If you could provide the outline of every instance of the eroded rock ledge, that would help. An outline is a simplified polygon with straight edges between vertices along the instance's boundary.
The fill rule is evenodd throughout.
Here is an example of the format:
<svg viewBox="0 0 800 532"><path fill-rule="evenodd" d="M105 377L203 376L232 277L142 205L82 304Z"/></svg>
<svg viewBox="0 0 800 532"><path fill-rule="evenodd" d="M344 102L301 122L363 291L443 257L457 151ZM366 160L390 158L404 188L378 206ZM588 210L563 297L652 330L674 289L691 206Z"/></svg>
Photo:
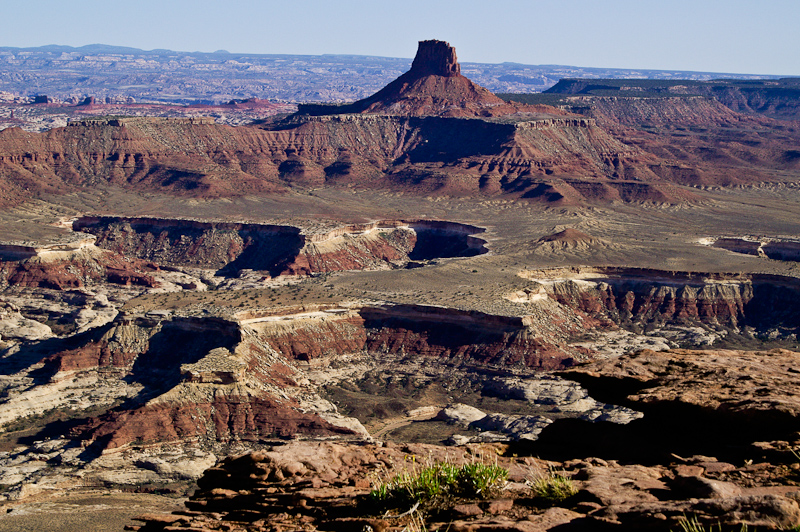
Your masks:
<svg viewBox="0 0 800 532"><path fill-rule="evenodd" d="M216 269L223 275L235 275L243 269L263 271L274 277L282 275L307 275L334 271L402 267L412 262L451 257L468 257L488 252L485 241L473 235L483 232L482 228L446 221L418 220L403 221L393 220L347 225L329 231L305 232L294 226L220 222L201 222L197 220L84 216L73 223L73 230L94 234L97 238L97 246L122 254L153 261L165 266Z"/></svg>
<svg viewBox="0 0 800 532"><path fill-rule="evenodd" d="M632 465L590 457L554 463L529 457L508 458L502 445L456 449L417 445L351 445L303 442L274 447L267 451L230 458L206 472L198 482L200 488L186 504L187 510L167 515L146 515L138 518L145 526L129 528L146 532L189 529L198 531L337 530L401 530L414 519L428 530L519 532L601 530L605 531L676 530L681 519L690 516L705 525L721 523L730 526L745 524L763 529L784 529L800 522L800 510L791 485L769 485L786 470L742 467L701 456L657 466ZM457 464L486 460L509 469L509 481L502 491L486 499L457 498L446 500L433 510L395 517L380 512L368 497L369 489L398 471L415 471L416 463L447 462ZM575 485L577 494L557 504L538 497L529 485L555 467Z"/></svg>
<svg viewBox="0 0 800 532"><path fill-rule="evenodd" d="M410 517L386 518L366 497L370 487L382 481L392 472L410 467L425 456L425 463L489 459L509 469L509 485L491 500L451 500L421 515L428 530L477 530L518 531L549 530L666 531L678 529L680 520L689 517L706 526L719 523L737 529L742 524L768 530L792 528L800 523L798 468L793 452L797 448L800 378L791 369L800 357L800 353L781 350L766 352L676 350L658 353L646 351L569 370L563 375L581 381L594 393L642 408L646 416L625 426L597 426L597 431L573 431L553 439L571 421L562 419L545 428L538 442L453 449L433 446L381 444L292 443L262 452L228 459L205 473L186 510L169 516L142 516L143 531L178 530L178 526L201 530L271 530L277 527L302 527L307 530L398 529L408 524ZM558 503L537 498L529 483L554 468L572 480L578 493Z"/></svg>

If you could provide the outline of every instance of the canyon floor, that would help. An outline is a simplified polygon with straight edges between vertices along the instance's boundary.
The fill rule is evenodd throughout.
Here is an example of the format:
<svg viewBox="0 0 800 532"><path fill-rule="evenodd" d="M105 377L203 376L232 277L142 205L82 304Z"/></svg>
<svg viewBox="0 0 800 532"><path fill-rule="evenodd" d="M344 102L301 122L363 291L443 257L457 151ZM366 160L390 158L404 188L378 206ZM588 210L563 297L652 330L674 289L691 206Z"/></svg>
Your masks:
<svg viewBox="0 0 800 532"><path fill-rule="evenodd" d="M601 204L584 207L550 207L513 200L430 197L347 189L308 189L269 199L250 197L220 200L181 199L165 195L132 193L110 187L64 196L43 197L2 213L2 241L60 242L67 231L62 221L93 215L152 217L167 220L231 221L295 226L311 232L387 219L440 220L482 228L487 254L426 260L415 268L390 267L258 280L241 274L215 289L196 290L191 283L146 287L95 282L77 290L87 294L106 294L107 306L122 314L197 317L223 316L244 322L256 316L290 316L320 308L418 305L488 316L539 316L543 323L553 319L553 312L535 297L544 285L574 279L579 286L599 277L635 277L663 284L675 284L660 277L680 272L696 272L690 284L701 285L709 278L738 280L765 275L792 289L800 275L800 263L731 251L708 244L721 238L788 239L800 232L798 188L762 186L695 190L702 201L675 205ZM449 404L466 403L490 413L523 416L549 415L550 420L577 418L588 411L560 409L515 395L491 392L485 378L468 378L481 371L512 381L552 372L505 366L495 360L481 366L464 359L422 364L409 342L401 356L382 363L360 348L302 357L299 348L288 355L312 381L318 395L336 405L339 413L356 417L367 431L382 441L443 443L453 434L467 440L493 431L433 418ZM71 473L59 472L52 459L59 451L28 450L64 436L57 433L97 413L62 401L41 406L39 419L24 418L1 436L7 471L14 473L0 528L8 531L70 505L89 505L61 525L73 531L81 519L97 523L107 506L76 488L80 482L102 491L101 499L145 511L116 514L117 523L136 514L178 507L201 470L226 454L218 448L197 461L195 473L157 475L159 459L141 460L134 475L113 458L105 466L71 465ZM566 354L590 353L586 360L618 356L645 348L662 349L682 347L798 350L795 317L776 319L775 327L747 328L730 324L724 316L668 315L662 310L608 324L609 312L572 302L573 315L559 314L560 320L579 319L567 329L553 332L549 341ZM8 286L2 298L15 304L19 314L35 321L37 301L58 301L60 290ZM86 298L51 309L48 324L78 313ZM230 440L227 452L234 455L258 448L250 442ZM582 238L550 241L546 238L569 228L581 232ZM14 332L5 330L6 362L13 359ZM602 446L582 445L586 457L604 454ZM183 276L208 280L192 268L184 268ZM131 493L133 486L147 486L148 495ZM18 345L36 344L31 337L15 339ZM546 299L553 304L559 294L547 291ZM543 447L534 456L553 454ZM169 494L154 504L159 492ZM606 323L596 319L605 311ZM7 389L22 389L8 382ZM563 297L559 305L571 307Z"/></svg>

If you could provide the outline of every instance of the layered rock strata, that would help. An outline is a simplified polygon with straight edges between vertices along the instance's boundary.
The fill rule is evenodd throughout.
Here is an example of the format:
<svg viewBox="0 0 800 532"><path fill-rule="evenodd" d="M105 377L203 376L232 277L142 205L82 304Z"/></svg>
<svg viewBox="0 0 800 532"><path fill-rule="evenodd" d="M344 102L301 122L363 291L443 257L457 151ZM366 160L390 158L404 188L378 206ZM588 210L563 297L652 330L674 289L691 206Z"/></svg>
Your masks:
<svg viewBox="0 0 800 532"><path fill-rule="evenodd" d="M384 306L367 306L350 309L331 309L287 315L258 317L252 315L243 322L256 330L263 340L288 359L310 363L343 354L362 353L378 353L394 356L411 356L471 365L552 369L570 366L577 355L550 341L529 318L499 316L420 305L388 305ZM563 338L578 330L578 320L573 323L562 323L560 332Z"/></svg>
<svg viewBox="0 0 800 532"><path fill-rule="evenodd" d="M308 104L299 104L299 114L327 114L360 113L413 116L456 116L460 117L477 116L487 117L512 114L522 111L541 111L543 107L538 108L511 104L507 103L486 89L475 84L462 75L455 49L446 42L434 40L419 41L418 50L410 70L370 97L342 106L331 106ZM548 109L551 114L563 114L556 110Z"/></svg>
<svg viewBox="0 0 800 532"><path fill-rule="evenodd" d="M336 415L335 408L305 390L306 399L301 398L300 374L286 359L232 322L220 319L166 319L156 315L148 317L120 317L113 323L78 336L59 341L56 351L28 369L5 380L5 391L11 397L0 406L0 418L4 423L57 409L79 410L106 406L107 413L87 418L72 430L71 436L100 451L122 448L132 443L153 443L200 442L212 449L230 440L255 441L297 435L367 435L358 423ZM331 420L333 424L320 417L320 413Z"/></svg>
<svg viewBox="0 0 800 532"><path fill-rule="evenodd" d="M597 431L573 429L580 421L560 419L543 430L540 440L503 447L466 448L473 461L491 453L493 463L509 468L509 485L490 499L450 500L433 508L421 508L417 517L429 530L658 530L676 530L682 520L695 519L698 525L751 526L771 530L796 526L800 522L795 459L798 405L795 399L800 381L791 369L800 354L782 349L766 352L677 350L669 352L644 351L613 360L596 362L564 372L565 376L582 382L595 395L643 409L645 417L614 429L596 424ZM177 525L203 530L259 530L276 526L303 526L310 530L334 530L367 525L377 530L406 525L411 516L390 517L376 512L367 491L416 460L410 457L426 455L431 463L442 461L459 464L464 450L409 445L345 446L338 444L296 443L259 453L233 458L208 471L199 482L200 489L187 504L188 510L165 516L141 516L144 531L166 530ZM531 486L546 475L543 468L557 469L572 482L576 494L561 501L543 500ZM477 419L480 413L463 408L450 414L466 422ZM645 465L629 462L647 455ZM528 458L531 454L557 461Z"/></svg>
<svg viewBox="0 0 800 532"><path fill-rule="evenodd" d="M58 290L78 289L91 285L105 282L127 286L155 287L159 284L152 274L159 270L158 266L148 261L127 259L122 255L93 248L70 254L62 258L42 260L38 257L16 261L0 261L0 289L11 286L25 288L46 288Z"/></svg>
<svg viewBox="0 0 800 532"><path fill-rule="evenodd" d="M220 126L207 119L116 118L81 121L39 134L10 128L0 131L0 202L12 203L37 192L61 192L102 183L140 190L164 190L197 197L223 197L247 194L273 194L286 192L288 188L350 185L395 189L420 193L438 192L447 194L504 193L550 201L581 201L585 192L573 187L559 198L542 194L536 187L569 188L558 180L542 183L545 177L560 174L602 181L615 177L608 187L626 201L681 201L683 192L662 184L651 168L658 160L608 135L594 120L571 115L553 107L510 105L461 75L452 47L439 41L424 41L412 69L372 97L345 107L306 108L288 119L255 127Z"/></svg>
<svg viewBox="0 0 800 532"><path fill-rule="evenodd" d="M765 334L771 331L778 331L782 334L794 334L800 322L800 308L797 303L800 286L795 278L768 275L706 274L625 268L575 268L571 271L559 270L522 272L521 275L536 282L530 293L541 291L562 304L581 311L596 318L639 329L667 324L701 324L725 329L737 333L746 328Z"/></svg>
<svg viewBox="0 0 800 532"><path fill-rule="evenodd" d="M308 234L293 226L214 222L201 222L192 220L85 216L73 223L73 230L91 233L97 237L97 246L122 254L156 262L167 267L189 267L219 270L220 274L231 276L244 269L263 271L274 277L282 275L305 275L347 270L379 269L405 266L408 262L450 257L466 257L486 253L485 241L473 235L483 232L482 228L445 221L385 221L345 226L326 232Z"/></svg>

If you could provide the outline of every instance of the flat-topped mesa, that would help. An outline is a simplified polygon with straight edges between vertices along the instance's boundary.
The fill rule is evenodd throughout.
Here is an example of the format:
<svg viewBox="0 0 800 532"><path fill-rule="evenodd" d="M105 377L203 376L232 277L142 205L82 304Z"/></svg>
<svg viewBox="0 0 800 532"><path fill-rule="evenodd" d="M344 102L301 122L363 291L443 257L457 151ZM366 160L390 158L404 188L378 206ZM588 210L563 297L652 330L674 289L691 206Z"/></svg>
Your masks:
<svg viewBox="0 0 800 532"><path fill-rule="evenodd" d="M461 75L461 70L457 58L455 48L446 42L437 40L428 40L419 42L417 53L408 74L415 75L420 77L430 75L446 76L447 77Z"/></svg>

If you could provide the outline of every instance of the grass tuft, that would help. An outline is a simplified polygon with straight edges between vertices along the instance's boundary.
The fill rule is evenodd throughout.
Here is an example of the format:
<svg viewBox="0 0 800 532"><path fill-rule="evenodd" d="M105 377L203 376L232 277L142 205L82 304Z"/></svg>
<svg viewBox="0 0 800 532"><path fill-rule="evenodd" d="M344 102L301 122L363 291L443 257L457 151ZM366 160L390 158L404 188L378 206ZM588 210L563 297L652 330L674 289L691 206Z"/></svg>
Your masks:
<svg viewBox="0 0 800 532"><path fill-rule="evenodd" d="M459 466L444 462L435 464L416 470L404 471L377 485L370 492L370 499L387 505L396 506L417 502L427 504L449 497L476 497L487 498L503 485L508 476L509 471L495 464L471 463Z"/></svg>
<svg viewBox="0 0 800 532"><path fill-rule="evenodd" d="M476 462L463 465L458 472L456 480L456 486L459 493L457 494L467 497L486 497L490 495L492 491L502 485L508 477L508 470L495 464L488 464Z"/></svg>
<svg viewBox="0 0 800 532"><path fill-rule="evenodd" d="M543 499L552 503L556 503L561 502L577 494L578 490L571 478L567 477L564 473L552 470L546 475L531 479L528 481L535 496Z"/></svg>
<svg viewBox="0 0 800 532"><path fill-rule="evenodd" d="M723 532L723 528L721 524L717 523L716 528L712 525L707 529L703 524L699 522L695 515L690 518L683 516L679 522L682 532ZM737 532L749 532L748 524L741 524L741 525ZM731 528L730 530L735 530Z"/></svg>

